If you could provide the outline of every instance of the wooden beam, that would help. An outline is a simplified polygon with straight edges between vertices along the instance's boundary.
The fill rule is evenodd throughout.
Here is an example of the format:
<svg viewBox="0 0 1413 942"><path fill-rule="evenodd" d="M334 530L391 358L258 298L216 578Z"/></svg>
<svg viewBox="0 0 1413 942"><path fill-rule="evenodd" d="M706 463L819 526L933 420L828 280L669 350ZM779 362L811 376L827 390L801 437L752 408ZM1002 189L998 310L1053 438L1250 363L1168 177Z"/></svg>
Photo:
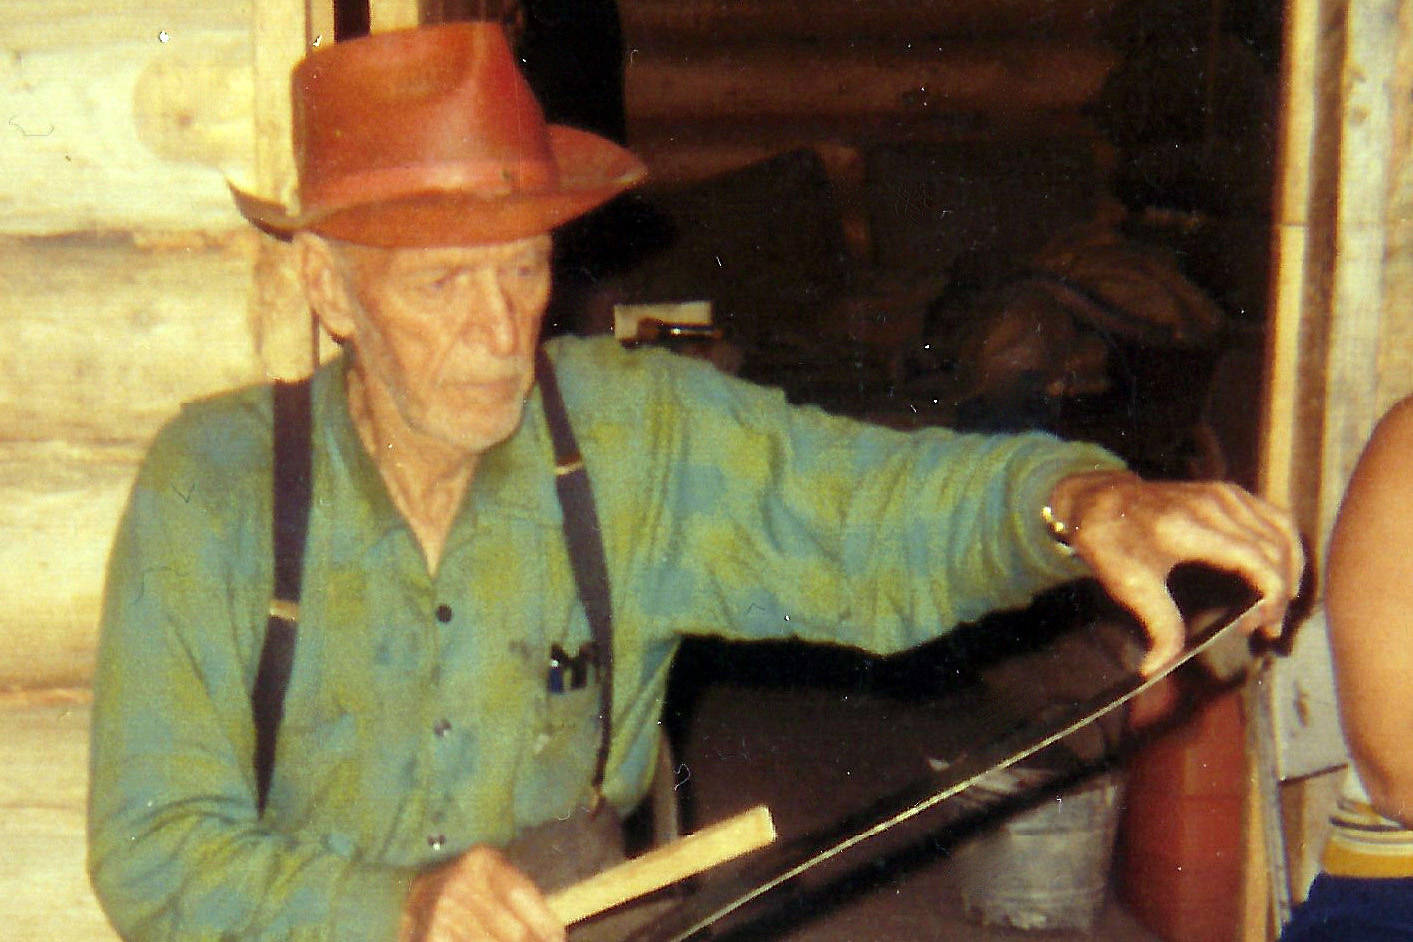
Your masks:
<svg viewBox="0 0 1413 942"><path fill-rule="evenodd" d="M748 4L732 0L620 0L619 7L625 35L630 41L649 44L679 37L698 42L709 36L711 42L769 42L780 39L801 40L851 40L887 38L902 42L941 37L974 37L1005 34L1056 35L1092 31L1118 7L1116 0L929 0L871 0L865 3L857 0L757 0Z"/></svg>
<svg viewBox="0 0 1413 942"><path fill-rule="evenodd" d="M1305 534L1322 533L1318 492L1322 474L1320 418L1325 412L1323 367L1328 316L1328 283L1321 277L1323 264L1333 264L1333 202L1327 195L1336 177L1333 148L1317 149L1321 131L1338 118L1338 78L1343 58L1343 21L1326 22L1342 11L1343 0L1287 0L1284 24L1278 164L1273 204L1271 301L1269 306L1259 488L1266 497L1294 512L1299 527ZM1268 854L1276 850L1266 846L1264 816L1273 812L1260 801L1259 777L1270 771L1258 768L1257 751L1248 750L1249 783L1241 942L1268 942L1276 933ZM1300 842L1281 820L1286 844Z"/></svg>
<svg viewBox="0 0 1413 942"><path fill-rule="evenodd" d="M1328 535L1349 477L1381 409L1376 367L1385 307L1385 260L1388 243L1388 203L1392 178L1395 70L1399 40L1397 29L1400 0L1352 0L1348 11L1340 132L1338 203L1335 225L1336 259L1327 362L1328 406L1325 413L1318 535L1322 543Z"/></svg>
<svg viewBox="0 0 1413 942"><path fill-rule="evenodd" d="M294 206L297 184L291 135L290 72L319 38L320 43L332 40L333 0L253 0L254 91L254 192ZM263 235L260 241L250 299L251 318L265 375L272 379L293 379L310 373L318 359L318 334L297 280L289 244Z"/></svg>
<svg viewBox="0 0 1413 942"><path fill-rule="evenodd" d="M175 413L183 401L260 379L260 369L246 310L254 252L254 232L238 232L225 241L207 241L199 236L151 244L117 236L36 240L0 240L0 442L130 443L142 447L161 422Z"/></svg>
<svg viewBox="0 0 1413 942"><path fill-rule="evenodd" d="M102 231L227 231L241 225L217 167L227 158L249 159L249 15L246 0L211 0L198 4L159 0L139 5L12 0L0 20L0 80L6 90L6 112L0 132L0 232L33 235Z"/></svg>
<svg viewBox="0 0 1413 942"><path fill-rule="evenodd" d="M0 845L7 849L0 857L0 922L8 939L45 939L51 942L117 942L118 936L105 919L85 873L85 800L87 784L86 758L90 724L88 704L55 700L33 705L0 703L0 808Z"/></svg>
<svg viewBox="0 0 1413 942"><path fill-rule="evenodd" d="M630 51L625 71L625 92L629 119L675 119L679 121L771 115L812 115L817 118L866 114L928 115L979 112L1008 113L1077 107L1091 100L1118 59L1115 51L1098 43L1063 43L1040 39L1012 39L981 43L921 44L913 48L880 48L842 43L821 49L807 44L717 48L690 55Z"/></svg>
<svg viewBox="0 0 1413 942"><path fill-rule="evenodd" d="M1316 48L1321 0L1287 0L1282 68L1279 154L1272 245L1272 281L1266 363L1265 400L1262 428L1260 488L1266 497L1287 508L1294 505L1296 442L1299 431L1297 401L1301 391L1301 325L1306 316L1307 250L1312 237L1310 226L1313 160L1316 127L1317 87L1320 77Z"/></svg>
<svg viewBox="0 0 1413 942"><path fill-rule="evenodd" d="M90 678L105 560L136 467L151 435L187 400L258 380L262 375L246 311L256 236L251 231L230 242L210 243L198 238L141 246L128 237L0 240L0 511L0 595L7 600L0 617L0 687L86 683Z"/></svg>
<svg viewBox="0 0 1413 942"><path fill-rule="evenodd" d="M417 26L421 21L420 0L369 0L370 31L374 33Z"/></svg>
<svg viewBox="0 0 1413 942"><path fill-rule="evenodd" d="M335 42L335 21L334 0L306 0L306 40L309 48L318 48L325 44Z"/></svg>

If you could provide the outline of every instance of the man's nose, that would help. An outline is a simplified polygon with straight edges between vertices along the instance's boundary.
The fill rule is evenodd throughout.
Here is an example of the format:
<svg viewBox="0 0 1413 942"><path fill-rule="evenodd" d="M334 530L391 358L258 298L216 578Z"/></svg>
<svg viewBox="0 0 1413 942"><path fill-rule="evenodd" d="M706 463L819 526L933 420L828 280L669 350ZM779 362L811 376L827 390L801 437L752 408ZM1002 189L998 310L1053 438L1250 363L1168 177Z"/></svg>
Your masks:
<svg viewBox="0 0 1413 942"><path fill-rule="evenodd" d="M510 354L517 348L518 328L513 306L493 269L477 269L469 273L459 302L461 321L460 332L464 342L475 344L495 354Z"/></svg>

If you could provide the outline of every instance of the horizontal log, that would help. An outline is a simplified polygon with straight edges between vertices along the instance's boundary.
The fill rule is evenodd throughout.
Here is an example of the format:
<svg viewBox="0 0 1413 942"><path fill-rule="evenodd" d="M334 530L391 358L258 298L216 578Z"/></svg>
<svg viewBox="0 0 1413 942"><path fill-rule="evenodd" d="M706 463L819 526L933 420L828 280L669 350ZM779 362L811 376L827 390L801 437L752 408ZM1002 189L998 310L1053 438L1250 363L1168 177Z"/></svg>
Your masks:
<svg viewBox="0 0 1413 942"><path fill-rule="evenodd" d="M226 231L242 224L225 187L226 177L264 192L268 167L257 166L255 88L251 17L239 0L220 0L206 18L169 2L104 12L67 2L55 8L21 0L33 12L0 24L0 77L10 93L8 122L0 153L8 172L0 183L0 233L45 234L111 229ZM1021 24L1080 22L1078 0L1008 2L986 17L990 39L977 40L971 25L981 6L958 12L950 4L932 3L918 10L899 1L873 7L844 0L828 0L828 10L773 1L747 10L711 0L681 5L655 0L624 11L629 32L651 19L679 20L711 45L687 55L628 39L627 100L630 119L669 118L683 122L716 115L855 114L1009 113L1072 107L1089 100L1112 63L1112 53L1088 37L1057 39L1053 35L1004 38ZM811 44L807 24L831 24L834 43ZM788 30L788 42L762 43L773 31ZM968 36L967 41L929 39L930 34ZM862 33L845 24L878 23Z"/></svg>
<svg viewBox="0 0 1413 942"><path fill-rule="evenodd" d="M130 445L79 446L60 443L9 443L0 444L0 593L7 600L0 621L0 689L83 685L91 678L106 557L140 457L140 448Z"/></svg>
<svg viewBox="0 0 1413 942"><path fill-rule="evenodd" d="M6 96L6 124L0 132L0 232L42 234L114 229L229 229L241 223L225 187L222 171L248 177L252 151L249 4L240 0L215 0L199 4L172 2L101 4L15 0L0 20L0 85Z"/></svg>
<svg viewBox="0 0 1413 942"><path fill-rule="evenodd" d="M653 0L619 0L620 14L626 39L648 44L665 37L709 37L718 42L780 38L831 39L957 37L1025 33L1071 33L1092 30L1112 13L1119 0L889 0L814 0L806 4L795 0Z"/></svg>
<svg viewBox="0 0 1413 942"><path fill-rule="evenodd" d="M981 44L919 44L906 50L845 47L823 51L804 45L705 50L693 56L630 54L625 72L627 109L630 119L693 119L774 115L840 116L866 114L918 115L982 111L1001 114L1077 107L1091 100L1118 59L1113 51L1096 43L1073 44L1036 40L1015 40Z"/></svg>
<svg viewBox="0 0 1413 942"><path fill-rule="evenodd" d="M257 380L262 375L248 308L257 240L252 230L220 243L198 242L155 248L124 239L72 238L0 241L0 440L38 440L143 441L184 401L220 389Z"/></svg>
<svg viewBox="0 0 1413 942"><path fill-rule="evenodd" d="M62 703L16 708L9 705L0 708L0 848L0 921L6 938L53 940L57 942L100 942L117 938L99 908L86 876L85 807L89 726L88 706Z"/></svg>
<svg viewBox="0 0 1413 942"><path fill-rule="evenodd" d="M648 164L650 186L667 186L698 181L795 148L814 148L826 157L841 148L860 154L877 145L899 142L1015 141L1018 145L1062 137L1099 140L1092 123L1075 110L1030 112L1002 122L980 113L917 116L855 115L821 118L811 115L778 116L773 118L700 120L686 123L669 119L638 119L629 123L629 146Z"/></svg>
<svg viewBox="0 0 1413 942"><path fill-rule="evenodd" d="M104 566L114 530L142 451L155 430L187 400L262 378L248 307L257 238L245 232L222 243L199 239L151 245L123 238L0 239L0 564L0 592L7 601L0 623L0 687L82 683L90 676Z"/></svg>

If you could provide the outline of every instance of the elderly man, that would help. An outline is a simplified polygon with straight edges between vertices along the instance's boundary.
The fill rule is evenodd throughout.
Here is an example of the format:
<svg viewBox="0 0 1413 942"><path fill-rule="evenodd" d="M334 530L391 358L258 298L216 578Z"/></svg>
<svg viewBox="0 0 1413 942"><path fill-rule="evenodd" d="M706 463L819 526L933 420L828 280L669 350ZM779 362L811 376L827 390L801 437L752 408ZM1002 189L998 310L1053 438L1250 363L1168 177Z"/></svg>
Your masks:
<svg viewBox="0 0 1413 942"><path fill-rule="evenodd" d="M519 842L558 821L610 820L646 792L667 671L679 637L696 631L743 639L791 636L893 652L1063 581L1092 574L1143 622L1153 641L1143 669L1153 671L1181 647L1183 626L1163 582L1175 563L1194 559L1240 574L1262 594L1267 628L1279 626L1303 562L1284 515L1233 486L1141 482L1104 451L1043 436L964 436L937 429L906 435L787 406L780 395L661 351L624 352L609 338L537 343L549 285L550 229L634 183L641 165L609 141L545 123L496 26L460 24L362 38L313 53L294 73L301 207L296 213L240 197L259 224L291 233L309 304L346 353L313 377L307 413L274 408L270 387L244 389L190 406L157 437L137 481L110 561L93 724L90 870L113 923L129 938L556 939L565 935L516 855ZM302 450L311 463L306 535L271 522L289 482L274 454ZM276 700L277 748L259 720L273 628L299 620ZM297 616L284 559L304 548ZM308 441L289 442L274 416L308 427Z"/></svg>

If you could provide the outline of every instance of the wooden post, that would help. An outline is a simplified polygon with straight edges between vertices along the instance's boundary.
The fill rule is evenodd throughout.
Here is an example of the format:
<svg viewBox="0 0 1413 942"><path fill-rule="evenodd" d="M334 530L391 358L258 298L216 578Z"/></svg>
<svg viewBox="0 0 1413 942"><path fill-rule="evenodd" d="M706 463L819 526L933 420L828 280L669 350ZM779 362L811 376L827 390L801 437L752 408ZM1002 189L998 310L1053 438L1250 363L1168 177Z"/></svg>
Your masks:
<svg viewBox="0 0 1413 942"><path fill-rule="evenodd" d="M291 137L290 72L317 37L321 43L332 40L333 0L255 0L253 8L254 184L257 193L293 206L297 194ZM289 244L262 234L257 254L251 298L251 321L257 352L266 375L272 379L290 379L309 374L318 360L317 332L296 278Z"/></svg>
<svg viewBox="0 0 1413 942"><path fill-rule="evenodd" d="M1404 158L1409 134L1410 40L1410 5L1399 0L1288 0L1281 161L1273 251L1275 264L1260 483L1267 497L1292 508L1309 541L1314 572L1322 573L1325 545L1350 473L1378 416L1413 387L1413 312L1405 302L1413 278L1413 233L1407 221L1413 188ZM1327 775L1286 788L1288 839L1294 893L1298 900L1318 851L1319 829L1334 791ZM1268 919L1257 898L1265 895L1253 872L1248 883L1246 941L1270 938Z"/></svg>
<svg viewBox="0 0 1413 942"><path fill-rule="evenodd" d="M1322 125L1320 89L1337 70L1338 57L1318 46L1323 9L1337 5L1323 0L1290 0L1286 5L1279 157L1272 238L1272 282L1266 359L1265 406L1262 427L1260 490L1276 504L1291 508L1305 534L1319 529L1316 505L1302 497L1318 490L1309 484L1318 481L1318 436L1313 434L1307 409L1301 407L1322 384L1311 368L1320 360L1314 339L1324 334L1309 322L1319 320L1309 256L1318 249L1312 220L1324 221L1314 200L1317 126ZM1274 933L1268 848L1265 843L1264 816L1273 812L1261 804L1256 754L1249 754L1245 884L1243 888L1243 942L1266 942Z"/></svg>

